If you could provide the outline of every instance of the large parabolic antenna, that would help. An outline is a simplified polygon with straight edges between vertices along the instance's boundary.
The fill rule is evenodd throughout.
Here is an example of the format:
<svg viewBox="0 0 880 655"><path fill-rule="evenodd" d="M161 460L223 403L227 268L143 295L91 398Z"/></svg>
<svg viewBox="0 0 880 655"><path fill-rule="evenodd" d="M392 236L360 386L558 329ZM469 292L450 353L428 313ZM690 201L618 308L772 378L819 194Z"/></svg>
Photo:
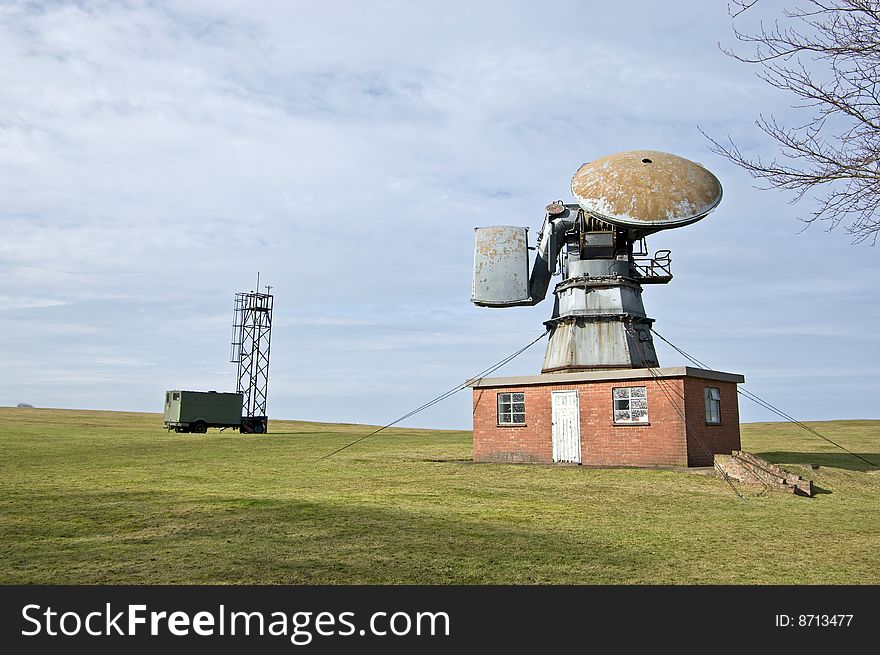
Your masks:
<svg viewBox="0 0 880 655"><path fill-rule="evenodd" d="M717 178L701 165L673 154L648 150L635 150L610 155L582 165L572 179L571 188L577 204L557 201L547 205L530 276L526 276L529 258L527 228L510 226L476 228L472 302L478 306L501 307L536 304L545 298L552 276L559 273L562 278L553 291L556 298L552 317L545 324L551 332L542 372L547 373L597 369L654 367L658 365L650 329L654 319L646 317L642 297L642 285L666 283L672 280L670 252L664 249L649 257L644 238L658 231L686 226L704 218L719 205L723 191Z"/></svg>
<svg viewBox="0 0 880 655"><path fill-rule="evenodd" d="M637 150L618 153L582 165L572 179L571 190L579 206L592 216L618 227L630 228L645 233L684 226L701 220L721 202L722 190L719 180L710 172L695 162L668 153L646 150Z"/></svg>

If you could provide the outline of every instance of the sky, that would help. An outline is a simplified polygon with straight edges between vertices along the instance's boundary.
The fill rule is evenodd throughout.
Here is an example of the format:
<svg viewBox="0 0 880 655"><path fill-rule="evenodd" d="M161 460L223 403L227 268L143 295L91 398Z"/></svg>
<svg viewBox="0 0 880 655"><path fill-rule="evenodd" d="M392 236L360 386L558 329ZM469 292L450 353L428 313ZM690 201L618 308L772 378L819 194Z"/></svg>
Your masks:
<svg viewBox="0 0 880 655"><path fill-rule="evenodd" d="M3 2L0 9L0 404L161 412L165 389L235 390L235 366L228 362L234 292L255 289L257 271L275 295L269 390L269 418L385 424L460 383L538 337L553 308L550 299L532 308L485 309L470 304L474 226L520 224L537 234L547 202L571 199L569 180L583 162L633 148L668 151L702 163L721 180L725 196L716 212L697 224L649 237L650 249L671 248L674 281L645 288L644 302L658 332L715 369L744 374L747 388L801 420L880 418L880 310L876 301L880 272L876 247L854 244L846 232L801 223L813 200L793 204L785 192L759 190L747 174L713 153L699 128L720 139L730 135L748 155L772 156L776 148L753 124L759 113L798 123L791 98L761 82L753 69L724 55L718 47L734 43L724 2L281 2L197 0L190 2ZM471 401L468 389L405 422L407 426L470 429ZM537 375L543 358L543 341L501 369L496 375ZM744 421L774 420L775 416L743 399L739 407ZM770 1L742 19L744 27L787 4ZM661 366L686 364L676 352L657 342Z"/></svg>

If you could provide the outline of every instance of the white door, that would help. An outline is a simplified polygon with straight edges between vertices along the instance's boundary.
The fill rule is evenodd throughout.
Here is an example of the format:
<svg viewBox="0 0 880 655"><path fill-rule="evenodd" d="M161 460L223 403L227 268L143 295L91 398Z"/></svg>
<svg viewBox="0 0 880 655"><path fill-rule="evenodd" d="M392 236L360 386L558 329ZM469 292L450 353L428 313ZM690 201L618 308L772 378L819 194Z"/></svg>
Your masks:
<svg viewBox="0 0 880 655"><path fill-rule="evenodd" d="M552 396L552 453L554 462L566 462L581 463L579 408L578 391L553 391Z"/></svg>

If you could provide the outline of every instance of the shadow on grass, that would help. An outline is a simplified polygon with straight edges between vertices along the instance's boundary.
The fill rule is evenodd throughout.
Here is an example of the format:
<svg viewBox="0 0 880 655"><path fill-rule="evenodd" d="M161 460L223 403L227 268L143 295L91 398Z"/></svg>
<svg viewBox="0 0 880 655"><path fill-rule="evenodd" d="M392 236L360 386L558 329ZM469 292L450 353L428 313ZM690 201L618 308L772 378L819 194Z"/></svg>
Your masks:
<svg viewBox="0 0 880 655"><path fill-rule="evenodd" d="M875 464L872 468L864 461L844 452L837 453L829 452L818 453L812 452L794 452L772 451L768 452L755 453L761 457L772 463L781 465L792 464L807 466L811 465L835 468L864 472L880 468L880 453L858 453L858 455Z"/></svg>
<svg viewBox="0 0 880 655"><path fill-rule="evenodd" d="M471 463L473 462L472 458L417 458L413 461L418 461L430 463L460 463L464 462Z"/></svg>
<svg viewBox="0 0 880 655"><path fill-rule="evenodd" d="M3 538L21 557L0 565L0 580L30 583L92 584L96 583L173 584L225 583L298 584L549 583L561 578L604 583L639 581L644 571L651 570L657 556L630 542L625 532L593 533L587 538L580 532L536 530L529 524L438 514L425 507L372 506L349 499L333 502L246 497L183 498L173 493L92 492L33 496L28 507L17 507L14 524Z"/></svg>

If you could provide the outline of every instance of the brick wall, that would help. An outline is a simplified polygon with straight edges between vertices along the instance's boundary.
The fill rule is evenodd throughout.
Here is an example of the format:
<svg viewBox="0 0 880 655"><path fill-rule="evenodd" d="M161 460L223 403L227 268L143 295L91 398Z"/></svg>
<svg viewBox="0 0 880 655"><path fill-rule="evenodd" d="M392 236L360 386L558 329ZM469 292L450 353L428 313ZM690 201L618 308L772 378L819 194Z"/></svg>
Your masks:
<svg viewBox="0 0 880 655"><path fill-rule="evenodd" d="M581 450L582 463L587 465L678 466L711 465L711 455L703 465L706 455L695 438L685 438L685 424L680 414L684 394L688 420L711 452L728 452L739 448L739 429L735 384L691 378L665 378L661 380L626 380L494 388L477 388L473 389L474 461L551 463L552 457L551 395L552 391L577 390L579 395ZM643 385L647 388L649 421L648 425L615 425L613 421L612 388ZM500 393L525 393L526 426L500 426L497 422L496 395ZM706 385L721 388L722 425L706 430L703 389Z"/></svg>
<svg viewBox="0 0 880 655"><path fill-rule="evenodd" d="M680 408L682 389L682 380L665 378L661 381L649 380L606 382L583 385L587 403L580 411L587 420L582 420L581 435L582 460L584 464L603 465L626 465L645 466L656 465L685 466L687 462L687 451L684 436L684 425L679 413L671 403L672 398ZM614 425L613 420L612 388L643 385L647 388L649 424L644 425Z"/></svg>
<svg viewBox="0 0 880 655"><path fill-rule="evenodd" d="M474 435L474 461L517 462L539 463L552 461L552 449L550 413L550 387L540 386L517 388L489 389L477 388L473 389L474 411L473 415ZM499 427L497 421L497 392L525 393L526 426Z"/></svg>
<svg viewBox="0 0 880 655"><path fill-rule="evenodd" d="M735 383L693 378L685 378L685 404L689 427L687 443L688 466L713 466L714 453L729 454L735 450L741 450L737 387ZM705 387L716 387L720 392L721 425L711 425L706 423L705 405Z"/></svg>

